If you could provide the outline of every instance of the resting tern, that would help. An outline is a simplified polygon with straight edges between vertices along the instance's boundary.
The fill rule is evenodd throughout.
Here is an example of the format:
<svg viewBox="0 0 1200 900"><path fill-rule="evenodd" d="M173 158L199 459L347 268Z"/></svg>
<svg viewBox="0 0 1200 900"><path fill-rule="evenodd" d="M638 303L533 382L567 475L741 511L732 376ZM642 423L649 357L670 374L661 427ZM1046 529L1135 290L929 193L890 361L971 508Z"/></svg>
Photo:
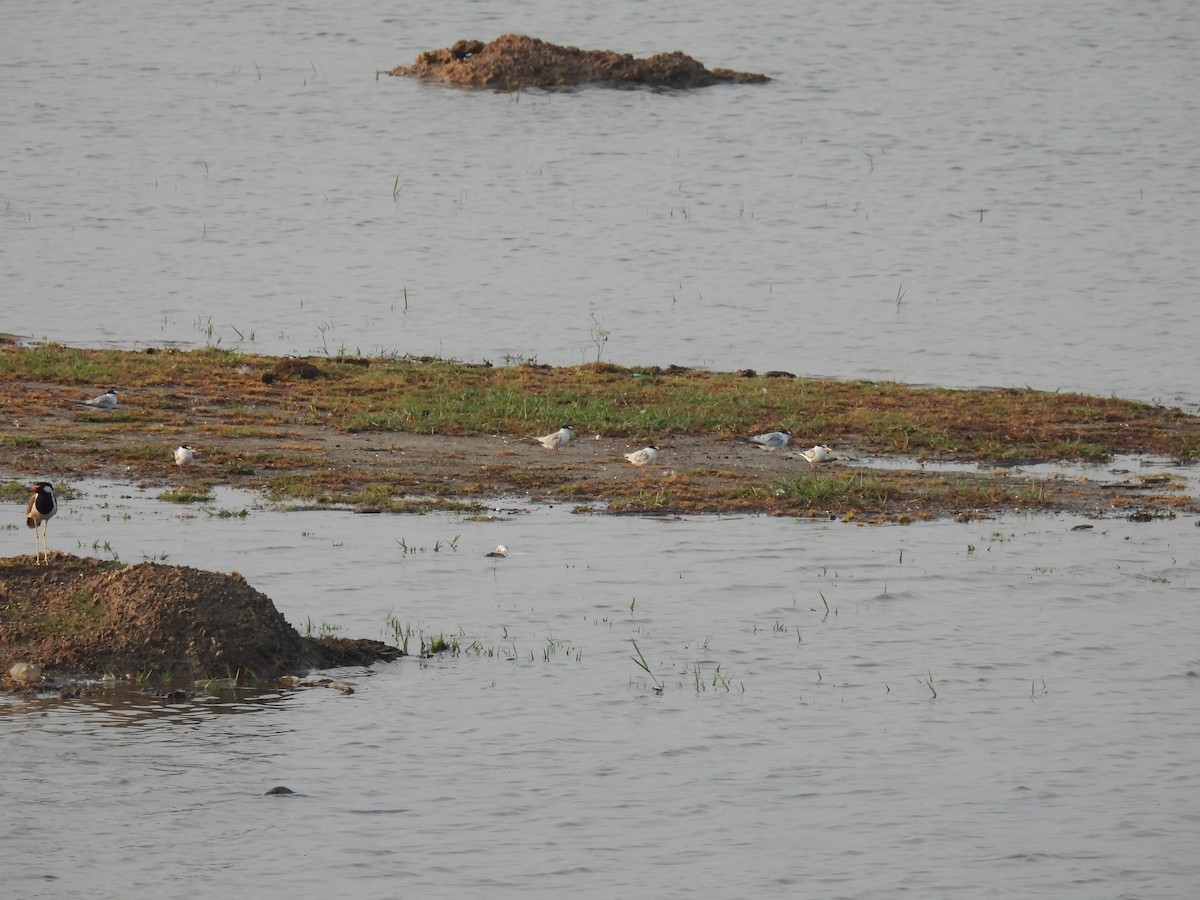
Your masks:
<svg viewBox="0 0 1200 900"><path fill-rule="evenodd" d="M117 406L117 390L111 389L105 393L88 400L76 401L72 401L74 405L85 406L101 410L111 410Z"/></svg>
<svg viewBox="0 0 1200 900"><path fill-rule="evenodd" d="M808 462L811 467L830 460L833 458L831 448L825 445L815 445L811 448L801 452L801 456Z"/></svg>
<svg viewBox="0 0 1200 900"><path fill-rule="evenodd" d="M174 459L177 466L185 466L194 462L194 452L190 445L184 444L175 449L174 454Z"/></svg>
<svg viewBox="0 0 1200 900"><path fill-rule="evenodd" d="M659 454L659 449L656 445L652 445L633 452L624 454L624 458L634 465L639 467L654 463Z"/></svg>
<svg viewBox="0 0 1200 900"><path fill-rule="evenodd" d="M770 451L775 451L780 450L787 446L790 439L790 431L786 429L782 429L778 431L765 433L742 439Z"/></svg>
<svg viewBox="0 0 1200 900"><path fill-rule="evenodd" d="M571 441L574 436L574 430L571 425L562 425L560 429L547 435L535 438L540 444L548 449L555 450Z"/></svg>

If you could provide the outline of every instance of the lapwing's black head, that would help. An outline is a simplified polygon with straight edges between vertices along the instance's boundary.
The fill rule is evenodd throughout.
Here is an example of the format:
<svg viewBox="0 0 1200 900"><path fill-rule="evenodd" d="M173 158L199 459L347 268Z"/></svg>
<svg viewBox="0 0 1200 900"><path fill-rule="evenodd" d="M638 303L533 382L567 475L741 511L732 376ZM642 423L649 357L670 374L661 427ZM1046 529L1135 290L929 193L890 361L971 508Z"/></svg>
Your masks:
<svg viewBox="0 0 1200 900"><path fill-rule="evenodd" d="M39 482L33 486L27 507L28 524L33 528L37 522L53 517L57 510L57 502L54 496L51 483Z"/></svg>

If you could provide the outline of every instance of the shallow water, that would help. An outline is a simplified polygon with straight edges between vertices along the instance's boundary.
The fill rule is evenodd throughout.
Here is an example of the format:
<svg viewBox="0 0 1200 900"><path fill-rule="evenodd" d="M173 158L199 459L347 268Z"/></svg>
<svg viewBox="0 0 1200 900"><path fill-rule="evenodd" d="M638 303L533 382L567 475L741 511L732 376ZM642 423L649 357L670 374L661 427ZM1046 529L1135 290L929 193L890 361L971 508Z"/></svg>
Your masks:
<svg viewBox="0 0 1200 900"><path fill-rule="evenodd" d="M779 2L607 5L531 2L508 14L458 0L419 10L200 1L186 12L145 2L57 6L7 2L0 73L0 276L11 303L5 330L84 345L217 344L273 353L415 353L500 361L670 363L957 385L1027 385L1197 405L1200 371L1191 339L1199 204L1196 17L1191 4L1008 4L1003 10L968 2L824 4L799 11ZM695 91L464 92L376 74L466 35L489 39L507 30L639 54L682 48L708 64L767 71L773 83Z"/></svg>
<svg viewBox="0 0 1200 900"><path fill-rule="evenodd" d="M537 896L734 896L812 893L823 896L1184 896L1200 877L1195 835L1198 658L1192 628L1199 576L1192 520L1134 523L1043 517L883 528L753 517L658 519L575 515L565 508L507 506L497 521L272 511L231 490L204 509L181 510L132 487L88 484L51 530L52 548L99 547L98 554L240 571L295 623L363 637L389 637L389 614L428 634L457 635L467 653L337 672L357 688L352 697L321 689L171 704L152 699L0 702L10 810L1 845L24 897L70 896L104 878L110 896L193 896L250 890L263 896L471 895L486 891ZM632 660L635 640L663 691ZM499 541L511 548L507 560L483 556ZM217 518L218 510L249 510L246 519ZM298 796L262 796L281 783Z"/></svg>

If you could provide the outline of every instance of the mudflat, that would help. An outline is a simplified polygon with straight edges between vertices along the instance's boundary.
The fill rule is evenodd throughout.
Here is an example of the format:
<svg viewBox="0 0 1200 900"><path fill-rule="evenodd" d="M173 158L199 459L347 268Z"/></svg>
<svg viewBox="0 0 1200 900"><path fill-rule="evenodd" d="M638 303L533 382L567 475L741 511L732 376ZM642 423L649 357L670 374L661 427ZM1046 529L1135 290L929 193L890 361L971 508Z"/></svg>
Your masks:
<svg viewBox="0 0 1200 900"><path fill-rule="evenodd" d="M603 363L561 368L529 364L495 366L440 359L276 358L220 349L123 351L46 347L0 347L0 447L10 500L22 502L32 480L50 480L62 494L73 478L102 478L165 486L176 499L202 498L213 485L229 485L312 507L343 505L392 512L452 509L485 513L498 498L574 504L580 512L657 513L757 513L901 522L952 516L966 519L1012 510L1056 510L1088 515L1166 515L1198 508L1179 480L1154 473L1114 473L1102 468L1092 477L1023 474L1028 462L1102 463L1115 454L1148 454L1169 463L1192 463L1200 456L1200 419L1169 407L1111 398L1010 389L961 391L894 384L803 379L784 373L716 373L676 366L621 367ZM790 445L772 453L744 441L745 436L780 428L791 430ZM532 439L572 423L576 439L553 451ZM661 450L654 465L632 467L623 455L654 443ZM114 387L120 402L109 411L77 404ZM815 444L829 445L834 459L811 466L800 453ZM865 456L901 456L910 464L897 469L865 465ZM173 450L183 443L196 449L192 465L176 466ZM923 465L946 460L975 464L955 472L935 471Z"/></svg>

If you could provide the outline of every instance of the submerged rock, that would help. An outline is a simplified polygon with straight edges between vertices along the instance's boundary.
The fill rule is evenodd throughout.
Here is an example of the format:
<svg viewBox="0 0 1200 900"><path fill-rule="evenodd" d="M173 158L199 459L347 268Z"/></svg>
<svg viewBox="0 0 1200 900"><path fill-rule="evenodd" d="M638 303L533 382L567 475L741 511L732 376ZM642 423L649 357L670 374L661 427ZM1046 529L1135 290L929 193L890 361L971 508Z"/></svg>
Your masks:
<svg viewBox="0 0 1200 900"><path fill-rule="evenodd" d="M28 686L41 684L43 680L43 674L38 666L24 662L18 662L11 666L8 673L9 678L17 685Z"/></svg>
<svg viewBox="0 0 1200 900"><path fill-rule="evenodd" d="M509 90L531 87L550 87L586 84L631 85L677 88L697 88L722 83L762 83L770 80L766 75L740 72L722 68L709 69L693 58L679 51L664 53L641 59L607 50L584 51L574 47L557 45L523 35L507 34L489 43L461 40L450 47L420 53L412 65L395 67L388 74L395 76L412 76L464 87L485 87Z"/></svg>

